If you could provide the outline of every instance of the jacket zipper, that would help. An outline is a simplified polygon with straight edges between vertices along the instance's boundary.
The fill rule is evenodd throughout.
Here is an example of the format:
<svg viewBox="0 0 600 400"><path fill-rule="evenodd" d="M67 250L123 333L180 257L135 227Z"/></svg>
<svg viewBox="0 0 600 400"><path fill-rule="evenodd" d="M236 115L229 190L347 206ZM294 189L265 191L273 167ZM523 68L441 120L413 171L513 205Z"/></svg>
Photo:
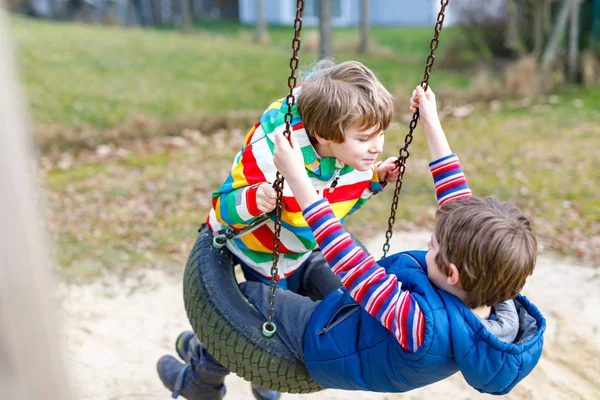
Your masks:
<svg viewBox="0 0 600 400"><path fill-rule="evenodd" d="M339 309L330 320L325 328L321 329L322 330L317 331L317 335L321 335L326 333L344 321L352 315L359 310L360 306L359 304L347 304ZM349 311L340 318L336 320L337 316L341 314L345 310L352 307L353 309Z"/></svg>
<svg viewBox="0 0 600 400"><path fill-rule="evenodd" d="M339 179L339 170L336 170L334 173L333 179L329 188L329 193L332 193L337 186Z"/></svg>

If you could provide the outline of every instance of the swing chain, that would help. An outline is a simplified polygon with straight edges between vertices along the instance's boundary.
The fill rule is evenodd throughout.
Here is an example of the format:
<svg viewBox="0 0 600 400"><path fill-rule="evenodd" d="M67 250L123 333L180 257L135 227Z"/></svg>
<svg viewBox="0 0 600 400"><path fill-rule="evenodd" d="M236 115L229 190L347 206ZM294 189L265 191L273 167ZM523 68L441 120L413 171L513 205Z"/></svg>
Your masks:
<svg viewBox="0 0 600 400"><path fill-rule="evenodd" d="M273 185L277 195L275 212L273 249L270 286L270 292L268 300L267 321L265 325L266 330L273 333L276 328L272 321L274 314L275 292L277 285L278 267L280 239L281 225L281 218L283 206L283 202L282 198L284 183L284 178L277 170L276 179ZM285 129L283 133L286 139L291 142L291 123L293 118L292 109L296 100L293 91L296 86L297 80L295 73L299 66L298 52L301 46L300 35L302 27L302 17L304 6L304 0L297 0L297 8L294 23L294 37L292 43L293 54L290 60L290 74L288 81L289 94L286 98L286 103L288 108L284 118L285 124Z"/></svg>
<svg viewBox="0 0 600 400"><path fill-rule="evenodd" d="M406 161L410 155L408 148L413 139L413 132L418 124L419 116L418 108L413 115L409 127L409 131L405 138L404 146L399 151L399 155L396 163L399 169L399 176L395 188L391 209L390 216L388 220L388 228L385 235L386 240L383 246L383 257L386 257L390 247L390 242L393 232L393 226L395 221L400 192L401 191L406 164ZM430 43L430 53L427 59L424 76L421 85L425 90L427 89L432 67L433 67L435 59L434 51L438 48L439 42L439 38L445 17L445 10L450 0L440 0L441 8L438 14L434 30L434 36Z"/></svg>

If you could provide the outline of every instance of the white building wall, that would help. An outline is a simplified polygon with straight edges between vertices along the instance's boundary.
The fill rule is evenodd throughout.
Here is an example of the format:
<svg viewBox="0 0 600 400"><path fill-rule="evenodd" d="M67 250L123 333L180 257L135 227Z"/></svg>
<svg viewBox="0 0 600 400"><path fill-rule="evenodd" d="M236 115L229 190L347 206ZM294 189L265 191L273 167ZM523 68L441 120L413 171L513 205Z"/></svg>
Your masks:
<svg viewBox="0 0 600 400"><path fill-rule="evenodd" d="M263 0L263 4L266 23L274 25L286 25L293 21L293 17L287 21L286 12L289 8L291 1L287 0ZM256 4L255 0L239 0L239 14L240 22L247 24L256 24Z"/></svg>
<svg viewBox="0 0 600 400"><path fill-rule="evenodd" d="M434 26L440 7L440 0L370 0L370 16L372 26ZM464 21L466 15L461 15L460 11L471 4L476 5L485 1L486 7L482 11L481 17L486 18L493 16L502 17L505 0L451 0L446 10L446 15L444 26L450 26ZM293 24L296 8L296 0L264 0L265 19L267 24L278 25L289 25ZM332 17L334 26L358 26L361 20L360 9L360 0L332 0L339 1L340 14ZM253 25L256 21L256 0L239 0L239 8L240 22ZM318 24L318 19L315 15L311 15L316 0L305 0L305 9L303 21L304 26L314 26Z"/></svg>

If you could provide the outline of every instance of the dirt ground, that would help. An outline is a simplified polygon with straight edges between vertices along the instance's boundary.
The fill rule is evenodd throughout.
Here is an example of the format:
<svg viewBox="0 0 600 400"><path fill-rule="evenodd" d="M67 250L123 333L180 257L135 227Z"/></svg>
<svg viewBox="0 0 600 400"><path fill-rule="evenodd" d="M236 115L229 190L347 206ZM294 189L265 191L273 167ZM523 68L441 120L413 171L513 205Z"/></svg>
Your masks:
<svg viewBox="0 0 600 400"><path fill-rule="evenodd" d="M80 400L169 399L171 395L162 385L156 374L155 365L158 358L165 353L174 354L174 339L179 332L190 327L183 307L181 275L184 267L175 267L170 269L146 271L135 274L126 279L107 277L88 285L59 285L57 293L61 311L67 362L76 398ZM529 280L523 292L542 310L548 322L543 356L537 368L505 398L510 399L600 399L600 288L600 266L583 266L569 260L542 254L533 277ZM406 394L380 394L331 390L309 395L284 395L284 399L473 399L488 398L470 388L458 374L444 381ZM392 249L424 248L430 234L423 232L404 234L396 233L393 238ZM249 384L231 373L226 382L228 393L225 399L234 400L252 399ZM375 255L384 240L382 236L371 241L368 246Z"/></svg>

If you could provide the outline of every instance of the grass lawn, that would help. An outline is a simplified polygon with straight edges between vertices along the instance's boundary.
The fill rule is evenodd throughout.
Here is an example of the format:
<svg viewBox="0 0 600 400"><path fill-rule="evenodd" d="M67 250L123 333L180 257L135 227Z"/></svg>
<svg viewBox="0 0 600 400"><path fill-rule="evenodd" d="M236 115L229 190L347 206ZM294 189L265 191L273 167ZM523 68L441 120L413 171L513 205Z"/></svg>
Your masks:
<svg viewBox="0 0 600 400"><path fill-rule="evenodd" d="M121 271L152 266L183 263L208 210L212 191L222 183L246 131L267 103L285 93L289 56L290 28L270 28L271 44L265 47L252 43L252 29L240 25L200 25L193 34L183 35L174 31L149 31L51 23L12 18L22 76L31 106L38 143L54 143L59 150L51 152L43 145L40 166L48 205L49 228L57 244L55 253L66 277L93 277L106 270ZM597 263L600 259L600 190L598 186L600 159L596 154L600 144L600 89L572 88L553 95L526 102L518 100L475 106L467 117L453 117L454 107L442 110L444 126L454 150L459 154L474 193L514 202L534 221L543 248ZM377 47L373 54L361 57L351 52L358 42L357 30L335 30L334 37L339 60L356 58L371 66L398 98L399 114L386 136L385 157L396 154L407 131L405 108L410 88L420 82L431 30L420 29L373 29ZM426 143L419 129L413 142L397 218L397 228L432 227L435 204L429 175ZM392 191L388 189L347 220L347 227L364 239L386 230ZM469 85L470 75L435 69L432 78L433 87L461 90ZM180 121L200 115L227 121L234 119L232 111L246 113L237 125L217 124L200 132ZM314 60L314 30L305 30L304 63ZM71 146L82 137L90 140L81 148ZM155 127L152 121L164 121Z"/></svg>
<svg viewBox="0 0 600 400"><path fill-rule="evenodd" d="M232 110L261 110L272 100L286 93L293 31L281 27L271 29L272 44L264 46L254 44L250 28L235 24L209 24L201 27L193 34L183 35L176 31L157 31L43 22L13 17L12 31L16 41L22 73L35 122L39 124L60 124L75 129L114 127L136 116L143 116L166 120L200 113L222 115ZM422 78L432 29L373 29L373 37L389 51L363 56L355 54L354 49L358 43L358 31L348 29L335 31L336 58L342 60L355 58L368 64L392 91L407 90ZM469 75L436 70L434 81L450 87L465 87L469 81ZM316 32L308 27L304 33L305 45L300 54L301 67L314 62L317 56L310 48Z"/></svg>

